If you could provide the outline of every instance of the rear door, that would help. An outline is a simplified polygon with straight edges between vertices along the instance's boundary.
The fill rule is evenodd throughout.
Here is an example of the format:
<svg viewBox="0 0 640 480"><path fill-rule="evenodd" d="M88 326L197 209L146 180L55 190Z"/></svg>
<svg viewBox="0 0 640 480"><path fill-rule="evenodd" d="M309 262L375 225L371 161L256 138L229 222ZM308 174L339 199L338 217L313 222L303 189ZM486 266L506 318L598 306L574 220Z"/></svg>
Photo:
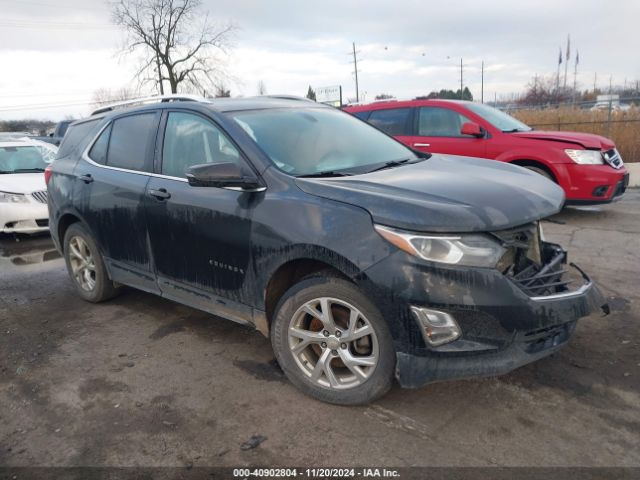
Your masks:
<svg viewBox="0 0 640 480"><path fill-rule="evenodd" d="M113 280L153 292L158 292L148 247L146 222L142 202L152 169L154 144L160 116L158 111L147 111L119 117L105 125L96 139L87 149L75 169L74 196L77 208L99 246Z"/></svg>
<svg viewBox="0 0 640 480"><path fill-rule="evenodd" d="M464 123L471 122L468 118L455 110L442 107L428 106L416 107L416 135L409 139L408 145L415 149L431 153L439 153L466 156L484 157L486 149L486 139L461 134L461 128Z"/></svg>

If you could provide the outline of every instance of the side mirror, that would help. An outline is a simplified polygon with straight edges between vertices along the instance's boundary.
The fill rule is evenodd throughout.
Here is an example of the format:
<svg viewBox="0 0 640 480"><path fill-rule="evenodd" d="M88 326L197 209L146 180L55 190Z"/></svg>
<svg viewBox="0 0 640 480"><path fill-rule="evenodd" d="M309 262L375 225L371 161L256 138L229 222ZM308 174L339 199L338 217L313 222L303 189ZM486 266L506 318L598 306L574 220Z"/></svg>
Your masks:
<svg viewBox="0 0 640 480"><path fill-rule="evenodd" d="M468 135L476 137L484 137L484 132L481 127L477 124L472 122L467 122L462 125L461 130L461 135Z"/></svg>
<svg viewBox="0 0 640 480"><path fill-rule="evenodd" d="M262 191L263 187L256 176L252 173L247 173L235 163L212 163L191 166L187 171L186 175L188 182L191 186L204 187L233 188L249 191Z"/></svg>

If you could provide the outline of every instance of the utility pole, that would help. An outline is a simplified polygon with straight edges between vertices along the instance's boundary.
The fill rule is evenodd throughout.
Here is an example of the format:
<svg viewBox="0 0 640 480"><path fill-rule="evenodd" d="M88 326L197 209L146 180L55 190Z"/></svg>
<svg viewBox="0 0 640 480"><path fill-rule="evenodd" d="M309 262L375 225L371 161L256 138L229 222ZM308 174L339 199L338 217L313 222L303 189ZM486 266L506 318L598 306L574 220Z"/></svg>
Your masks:
<svg viewBox="0 0 640 480"><path fill-rule="evenodd" d="M597 72L595 72L594 75L594 79L593 90L594 94L596 94L597 88Z"/></svg>
<svg viewBox="0 0 640 480"><path fill-rule="evenodd" d="M482 60L481 69L481 103L484 103L484 96L483 98L484 90L484 60Z"/></svg>
<svg viewBox="0 0 640 480"><path fill-rule="evenodd" d="M359 103L359 90L358 77L357 56L357 55L355 43L354 41L352 45L353 47L353 55L354 71L355 77L356 97L356 102Z"/></svg>

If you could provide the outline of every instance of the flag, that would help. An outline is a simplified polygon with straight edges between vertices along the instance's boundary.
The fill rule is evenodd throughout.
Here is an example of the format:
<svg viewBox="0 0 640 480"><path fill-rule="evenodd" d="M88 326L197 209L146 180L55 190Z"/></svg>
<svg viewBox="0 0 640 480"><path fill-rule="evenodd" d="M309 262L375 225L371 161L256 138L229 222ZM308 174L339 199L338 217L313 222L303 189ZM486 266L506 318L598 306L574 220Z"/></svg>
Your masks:
<svg viewBox="0 0 640 480"><path fill-rule="evenodd" d="M578 65L579 63L579 52L577 49L576 54L575 64Z"/></svg>
<svg viewBox="0 0 640 480"><path fill-rule="evenodd" d="M569 61L570 57L570 37L568 34L567 43L566 55L565 57L567 62Z"/></svg>
<svg viewBox="0 0 640 480"><path fill-rule="evenodd" d="M558 65L562 64L562 50L560 46L559 49L559 54L558 61Z"/></svg>

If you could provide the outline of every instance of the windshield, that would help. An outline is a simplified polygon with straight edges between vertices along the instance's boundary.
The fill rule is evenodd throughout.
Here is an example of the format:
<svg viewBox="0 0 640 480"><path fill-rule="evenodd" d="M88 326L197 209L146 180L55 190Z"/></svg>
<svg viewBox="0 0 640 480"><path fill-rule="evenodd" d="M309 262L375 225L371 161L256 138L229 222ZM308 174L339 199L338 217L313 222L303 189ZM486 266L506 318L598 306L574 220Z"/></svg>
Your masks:
<svg viewBox="0 0 640 480"><path fill-rule="evenodd" d="M390 163L413 161L419 159L411 150L376 129L346 113L328 108L310 108L300 109L287 108L235 112L230 115L254 140L278 168L292 175L299 176L317 175L322 173L349 174L363 173Z"/></svg>
<svg viewBox="0 0 640 480"><path fill-rule="evenodd" d="M55 149L51 149L45 146L37 146L30 145L26 146L0 146L0 173L15 173L44 171L47 165L53 161L55 157Z"/></svg>
<svg viewBox="0 0 640 480"><path fill-rule="evenodd" d="M505 132L530 131L533 129L511 116L495 108L482 104L471 103L467 105L470 110L483 118L497 128Z"/></svg>

